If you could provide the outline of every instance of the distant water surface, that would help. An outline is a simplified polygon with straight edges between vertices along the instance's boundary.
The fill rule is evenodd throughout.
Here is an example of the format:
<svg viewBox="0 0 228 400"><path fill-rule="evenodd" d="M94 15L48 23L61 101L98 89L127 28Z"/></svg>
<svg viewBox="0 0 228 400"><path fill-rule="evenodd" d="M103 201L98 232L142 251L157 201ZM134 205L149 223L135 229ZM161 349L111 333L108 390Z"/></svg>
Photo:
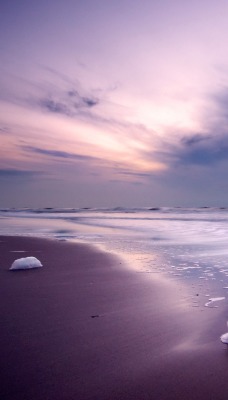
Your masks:
<svg viewBox="0 0 228 400"><path fill-rule="evenodd" d="M118 208L111 209L62 209L58 208L32 209L0 209L0 235L20 235L55 238L62 240L74 240L99 245L110 251L124 256L133 267L139 272L145 273L166 274L172 279L185 281L192 289L193 297L191 306L217 308L219 304L225 303L228 292L228 208L159 208L155 207L147 208Z"/></svg>

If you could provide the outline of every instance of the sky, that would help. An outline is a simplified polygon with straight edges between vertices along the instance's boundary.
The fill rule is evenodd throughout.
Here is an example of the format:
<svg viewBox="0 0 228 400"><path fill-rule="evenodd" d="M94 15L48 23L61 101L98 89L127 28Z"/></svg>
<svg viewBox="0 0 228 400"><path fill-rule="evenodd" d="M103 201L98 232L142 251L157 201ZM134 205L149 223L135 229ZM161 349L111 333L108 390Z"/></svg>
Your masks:
<svg viewBox="0 0 228 400"><path fill-rule="evenodd" d="M4 0L0 6L0 207L103 207L126 206L130 207L153 206L228 206L228 25L228 0L116 0L32 0L8 1Z"/></svg>

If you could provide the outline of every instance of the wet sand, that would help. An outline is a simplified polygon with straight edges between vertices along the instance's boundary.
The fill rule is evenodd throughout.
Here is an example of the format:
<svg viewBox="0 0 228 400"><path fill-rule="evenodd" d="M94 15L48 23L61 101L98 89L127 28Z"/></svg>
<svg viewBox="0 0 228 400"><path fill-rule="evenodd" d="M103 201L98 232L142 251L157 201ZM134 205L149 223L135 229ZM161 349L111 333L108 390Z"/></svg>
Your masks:
<svg viewBox="0 0 228 400"><path fill-rule="evenodd" d="M0 237L0 310L1 320L0 337L1 355L0 359L1 375L0 398L4 400L103 400L122 399L126 400L163 399L226 399L228 391L228 352L225 345L220 344L219 336L226 331L227 316L223 309L214 309L202 311L189 307L187 288L177 285L153 274L139 274L123 265L120 259L89 246L43 239L16 237ZM14 259L28 256L36 256L45 267L36 270L18 271L8 271ZM186 289L186 297L182 294Z"/></svg>

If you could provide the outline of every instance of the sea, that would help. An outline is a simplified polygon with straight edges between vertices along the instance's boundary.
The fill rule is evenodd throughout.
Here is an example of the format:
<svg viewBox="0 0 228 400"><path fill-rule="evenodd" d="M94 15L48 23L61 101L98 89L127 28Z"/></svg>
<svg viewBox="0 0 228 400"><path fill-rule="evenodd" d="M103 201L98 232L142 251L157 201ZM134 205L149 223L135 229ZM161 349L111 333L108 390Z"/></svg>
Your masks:
<svg viewBox="0 0 228 400"><path fill-rule="evenodd" d="M118 255L126 260L126 264L136 272L164 276L168 279L181 282L191 288L191 306L199 308L202 312L205 308L216 308L227 305L228 291L228 208L204 207L199 208L165 207L131 208L118 207L114 208L42 208L35 209L29 208L8 208L0 209L0 235L13 235L52 238L62 241L71 241L91 244L99 247L110 253Z"/></svg>

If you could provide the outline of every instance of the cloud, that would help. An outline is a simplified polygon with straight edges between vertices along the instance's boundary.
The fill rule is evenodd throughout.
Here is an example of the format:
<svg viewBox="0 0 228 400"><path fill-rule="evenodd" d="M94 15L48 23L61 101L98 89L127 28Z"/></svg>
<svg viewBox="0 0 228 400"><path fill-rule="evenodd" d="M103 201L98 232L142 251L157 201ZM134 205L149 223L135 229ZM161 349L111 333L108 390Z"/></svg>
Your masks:
<svg viewBox="0 0 228 400"><path fill-rule="evenodd" d="M45 98L47 99L41 99L39 103L40 103L41 108L45 109L50 112L53 113L61 114L65 115L70 116L72 113L70 109L66 104L49 99Z"/></svg>
<svg viewBox="0 0 228 400"><path fill-rule="evenodd" d="M143 173L131 171L129 170L117 169L116 173L123 175L125 175L135 177L145 177L147 178L151 176L151 174L149 173Z"/></svg>
<svg viewBox="0 0 228 400"><path fill-rule="evenodd" d="M90 109L94 107L100 103L100 99L96 96L90 93L82 87L81 83L76 79L73 80L64 74L51 68L43 67L51 76L51 81L54 77L54 85L48 84L40 86L41 91L44 93L41 97L37 99L37 104L43 109L52 113L58 113L64 115L73 117L77 115L80 110Z"/></svg>
<svg viewBox="0 0 228 400"><path fill-rule="evenodd" d="M220 163L225 160L228 160L228 133L218 134L218 136L210 134L212 133L210 131L206 136L201 138L198 134L187 135L183 137L176 143L171 143L163 141L163 149L154 153L154 157L165 163L169 165L170 168L175 168L181 166L206 166L210 167Z"/></svg>
<svg viewBox="0 0 228 400"><path fill-rule="evenodd" d="M195 146L190 148L184 147L178 154L179 158L179 162L182 164L209 165L208 166L214 165L224 160L228 159L228 140L223 138L217 140L213 142L212 146Z"/></svg>
<svg viewBox="0 0 228 400"><path fill-rule="evenodd" d="M228 119L228 88L227 86L223 86L218 92L214 94L211 95L212 99L217 107L217 111L219 114L221 119L221 117L224 117L227 121Z"/></svg>
<svg viewBox="0 0 228 400"><path fill-rule="evenodd" d="M72 79L64 74L49 68L42 67L46 74L41 81L33 81L15 76L11 83L9 75L5 80L8 81L5 90L0 92L0 99L4 102L23 109L26 113L20 113L25 121L28 115L28 122L30 126L30 116L31 111L37 113L37 121L41 114L51 118L52 123L54 117L66 117L71 118L73 122L82 124L91 125L91 130L98 127L97 136L105 136L104 141L108 135L114 136L114 141L119 142L123 146L130 150L133 141L141 142L143 137L153 134L145 125L135 122L130 122L128 116L130 111L128 107L116 103L109 99L109 93L117 89L117 84L104 88L86 88L87 83L84 85L76 79ZM22 110L18 109L18 113ZM77 133L75 137L77 140Z"/></svg>
<svg viewBox="0 0 228 400"><path fill-rule="evenodd" d="M192 135L183 137L181 140L182 143L187 146L191 146L199 143L206 140L210 139L209 135L208 137L207 135L206 137L201 134L197 134L197 133Z"/></svg>
<svg viewBox="0 0 228 400"><path fill-rule="evenodd" d="M111 135L116 143L126 148L129 154L133 154L137 158L162 163L171 168L186 165L208 166L215 165L228 158L228 87L223 87L220 91L209 96L209 111L202 123L202 129L195 132L178 132L178 139L173 136L173 128L167 129L166 135L162 136L142 123L132 122L126 119L125 110L119 105L106 102L103 90L86 90L77 79L73 80L63 74L51 69L47 70L51 75L50 80L34 85L35 89L26 99L22 97L25 90L20 92L21 98L14 97L19 104L47 113L70 117L101 128L99 135ZM111 166L109 162L95 157L50 149L44 149L28 145L24 150L51 157L79 161L92 161L100 166ZM114 169L118 174L127 175L134 175L142 178L151 176L151 174L141 172L137 173L134 169L130 171L121 171L121 166ZM149 150L139 150L143 147ZM2 127L0 132L5 133Z"/></svg>
<svg viewBox="0 0 228 400"><path fill-rule="evenodd" d="M37 175L41 175L43 173L39 171L22 170L16 169L9 169L3 168L1 169L0 170L0 178L7 178L7 179L12 177L13 178L31 178Z"/></svg>
<svg viewBox="0 0 228 400"><path fill-rule="evenodd" d="M201 128L196 130L176 129L173 127L168 128L162 137L158 138L155 151L149 145L147 152L141 153L141 158L152 160L156 159L165 164L168 168L154 174L148 179L152 186L156 187L160 197L167 200L167 204L170 202L177 205L226 205L228 200L227 192L228 186L227 182L228 162L228 90L222 87L217 94L213 93L205 98L206 107L201 111Z"/></svg>
<svg viewBox="0 0 228 400"><path fill-rule="evenodd" d="M101 101L100 97L102 92L99 92L99 96L91 89L85 89L77 79L73 80L58 72L46 68L49 74L44 81L33 81L17 76L12 77L6 74L5 75L5 85L2 89L0 95L0 100L10 104L26 108L37 109L52 113L63 115L70 117L75 117L82 111L90 110L98 105Z"/></svg>
<svg viewBox="0 0 228 400"><path fill-rule="evenodd" d="M77 154L63 151L56 150L52 150L44 149L36 147L30 146L22 146L22 148L28 152L31 152L44 155L46 156L60 158L67 159L71 159L79 161L84 161L99 160L98 158L90 156Z"/></svg>
<svg viewBox="0 0 228 400"><path fill-rule="evenodd" d="M0 134L8 134L10 131L8 127L3 125L4 126L0 126Z"/></svg>
<svg viewBox="0 0 228 400"><path fill-rule="evenodd" d="M128 182L132 182L140 179L144 180L151 177L151 173L143 172L138 172L136 168L133 167L131 168L124 164L114 162L105 158L101 158L88 155L79 154L66 151L57 150L53 149L44 149L44 148L26 145L24 145L19 147L31 156L31 153L38 155L45 156L50 163L49 166L55 161L55 165L52 170L54 174L58 173L63 170L63 165L68 166L67 174L71 174L75 170L75 165L80 169L80 173L84 175L96 177L104 177L108 175L110 181L110 177L118 176L118 180ZM74 166L70 166L70 162L69 164L68 161L72 162ZM55 167L57 163L59 166Z"/></svg>
<svg viewBox="0 0 228 400"><path fill-rule="evenodd" d="M65 91L54 94L49 96L45 96L37 100L37 103L42 109L52 113L59 114L72 117L78 115L79 111L82 110L90 109L94 107L100 103L99 99L91 96L89 97L82 96L75 90L68 90L70 91Z"/></svg>
<svg viewBox="0 0 228 400"><path fill-rule="evenodd" d="M220 90L217 94L210 95L208 99L208 107L203 117L202 124L202 130L197 132L180 132L172 142L168 141L169 137L173 137L173 131L167 131L166 137L163 140L159 147L159 150L152 155L168 164L171 169L181 166L215 167L217 165L228 160L228 89L225 87Z"/></svg>
<svg viewBox="0 0 228 400"><path fill-rule="evenodd" d="M91 107L93 107L99 103L98 99L92 98L90 98L82 97L82 99L85 105L86 105L90 108Z"/></svg>
<svg viewBox="0 0 228 400"><path fill-rule="evenodd" d="M114 184L116 184L127 185L125 184L139 186L143 185L143 182L139 181L137 181L133 180L129 181L118 179L112 179L108 181Z"/></svg>

